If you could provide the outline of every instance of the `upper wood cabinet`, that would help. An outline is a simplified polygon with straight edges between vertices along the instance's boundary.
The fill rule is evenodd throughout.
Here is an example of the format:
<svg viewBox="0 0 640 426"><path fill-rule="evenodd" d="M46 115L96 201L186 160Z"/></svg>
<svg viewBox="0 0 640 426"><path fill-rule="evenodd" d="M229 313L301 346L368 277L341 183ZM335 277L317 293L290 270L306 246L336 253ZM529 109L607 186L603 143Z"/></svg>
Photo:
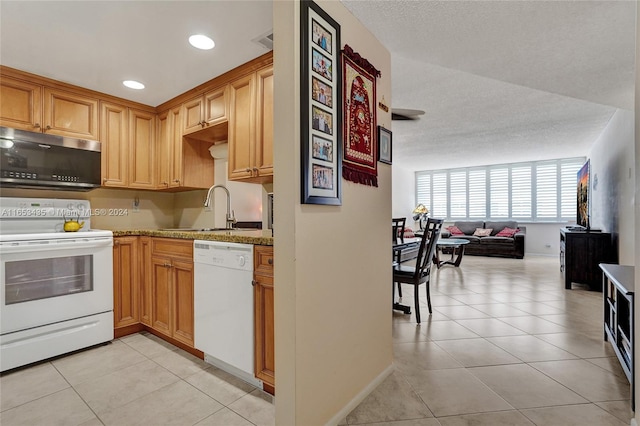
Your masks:
<svg viewBox="0 0 640 426"><path fill-rule="evenodd" d="M47 133L95 140L99 140L98 123L98 99L83 96L60 90L44 87L43 127L42 131Z"/></svg>
<svg viewBox="0 0 640 426"><path fill-rule="evenodd" d="M229 106L227 96L227 86L215 89L182 104L183 124L183 134L186 135L203 129L210 126L214 126L223 123L227 121L229 116Z"/></svg>
<svg viewBox="0 0 640 426"><path fill-rule="evenodd" d="M271 177L271 181L273 174L273 107L274 103L273 90L273 67L270 66L257 72L257 91L256 142L255 167L258 169L256 173L258 177Z"/></svg>
<svg viewBox="0 0 640 426"><path fill-rule="evenodd" d="M54 88L50 88L42 85L2 75L0 82L0 125L30 131L42 132L64 136L95 140L99 140L98 99Z"/></svg>
<svg viewBox="0 0 640 426"><path fill-rule="evenodd" d="M173 190L186 188L193 189L206 189L214 184L214 161L208 150L211 144L204 141L190 139L182 136L181 113L186 109L178 107L158 115L158 162L159 168L157 189L166 189Z"/></svg>
<svg viewBox="0 0 640 426"><path fill-rule="evenodd" d="M101 160L102 182L102 186L127 188L129 182L128 169L129 144L128 123L128 109L126 106L105 102L101 102L100 106L101 114L100 113L101 127L100 140L102 144Z"/></svg>
<svg viewBox="0 0 640 426"><path fill-rule="evenodd" d="M273 69L271 65L246 76L229 83L229 94L230 106L228 144L229 154L229 179L242 181L263 183L273 181Z"/></svg>
<svg viewBox="0 0 640 426"><path fill-rule="evenodd" d="M150 113L133 109L129 109L129 188L151 189L155 188L155 127L155 114Z"/></svg>
<svg viewBox="0 0 640 426"><path fill-rule="evenodd" d="M5 75L0 75L0 124L1 126L30 131L39 131L42 126L42 86L28 82L11 78Z"/></svg>

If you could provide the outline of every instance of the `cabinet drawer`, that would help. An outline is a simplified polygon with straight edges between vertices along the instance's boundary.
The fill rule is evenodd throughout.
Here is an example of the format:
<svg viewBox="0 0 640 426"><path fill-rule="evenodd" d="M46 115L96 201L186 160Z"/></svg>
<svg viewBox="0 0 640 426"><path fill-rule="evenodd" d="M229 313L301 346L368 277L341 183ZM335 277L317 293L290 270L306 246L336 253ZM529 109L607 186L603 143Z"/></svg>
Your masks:
<svg viewBox="0 0 640 426"><path fill-rule="evenodd" d="M265 246L256 245L254 248L254 268L256 274L268 275L273 276L273 271L274 264L273 247L271 246Z"/></svg>
<svg viewBox="0 0 640 426"><path fill-rule="evenodd" d="M193 259L193 240L186 240L166 238L152 238L152 256L161 255L173 257L181 257L189 260Z"/></svg>

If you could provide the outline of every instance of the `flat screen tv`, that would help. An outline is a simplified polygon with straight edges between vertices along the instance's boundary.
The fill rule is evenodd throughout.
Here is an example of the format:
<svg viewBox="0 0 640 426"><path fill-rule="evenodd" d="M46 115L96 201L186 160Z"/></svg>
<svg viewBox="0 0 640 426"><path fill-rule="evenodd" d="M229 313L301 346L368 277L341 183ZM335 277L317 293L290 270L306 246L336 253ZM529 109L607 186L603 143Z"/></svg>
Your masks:
<svg viewBox="0 0 640 426"><path fill-rule="evenodd" d="M589 230L590 228L590 161L588 160L577 173L577 225L581 226Z"/></svg>

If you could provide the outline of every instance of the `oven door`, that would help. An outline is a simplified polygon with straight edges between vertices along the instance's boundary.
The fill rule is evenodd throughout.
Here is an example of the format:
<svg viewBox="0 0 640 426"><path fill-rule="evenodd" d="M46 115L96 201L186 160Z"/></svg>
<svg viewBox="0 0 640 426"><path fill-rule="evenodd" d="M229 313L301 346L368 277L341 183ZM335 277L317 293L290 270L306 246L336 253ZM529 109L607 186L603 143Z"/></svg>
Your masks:
<svg viewBox="0 0 640 426"><path fill-rule="evenodd" d="M112 237L86 238L72 239L3 242L0 246L0 269L1 289L0 296L1 316L1 334L9 333L113 310L113 288L112 251L113 241Z"/></svg>

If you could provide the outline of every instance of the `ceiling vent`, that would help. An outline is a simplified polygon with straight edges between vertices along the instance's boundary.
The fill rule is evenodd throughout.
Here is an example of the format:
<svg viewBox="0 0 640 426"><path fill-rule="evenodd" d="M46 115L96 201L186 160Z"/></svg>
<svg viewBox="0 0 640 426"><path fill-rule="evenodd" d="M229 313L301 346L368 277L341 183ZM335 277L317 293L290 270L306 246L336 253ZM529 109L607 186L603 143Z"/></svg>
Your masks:
<svg viewBox="0 0 640 426"><path fill-rule="evenodd" d="M273 30L269 30L268 32L261 35L253 39L252 38L252 42L259 44L269 50L273 50Z"/></svg>

